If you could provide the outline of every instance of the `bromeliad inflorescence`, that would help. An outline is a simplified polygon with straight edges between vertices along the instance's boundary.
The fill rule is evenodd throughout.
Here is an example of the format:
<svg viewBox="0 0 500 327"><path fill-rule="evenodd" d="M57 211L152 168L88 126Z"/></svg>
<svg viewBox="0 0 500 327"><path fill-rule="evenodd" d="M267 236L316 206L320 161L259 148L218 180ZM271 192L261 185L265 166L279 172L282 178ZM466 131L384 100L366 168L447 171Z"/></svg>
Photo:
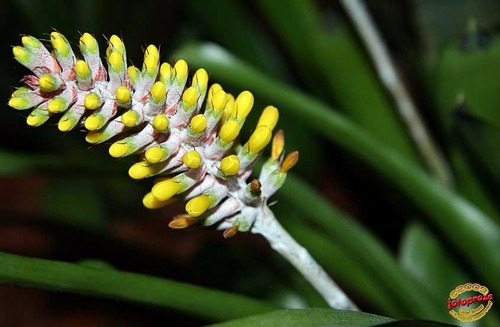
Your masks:
<svg viewBox="0 0 500 327"><path fill-rule="evenodd" d="M136 180L157 175L157 183L143 199L143 204L150 209L160 208L177 200L186 200L186 214L176 216L168 225L172 228L185 228L195 224L214 226L224 231L224 237L231 237L238 231L249 231L263 235L274 249L290 261L317 290L333 308L353 310L358 309L308 253L281 226L267 205L268 200L284 183L287 173L298 161L298 151L285 156L283 131L279 131L272 137L272 132L278 121L278 110L272 106L265 107L248 141L242 145L237 144L238 135L254 103L253 95L245 90L235 98L216 83L208 89L208 73L203 69L197 69L189 84L188 67L184 60L178 60L173 67L167 63L159 64L159 50L152 44L145 50L142 70L132 66L126 67L126 50L121 39L113 34L106 51L107 71L102 63L96 39L88 33L82 34L79 44L84 60L77 60L67 39L57 31L50 34L53 50L52 55L37 38L29 36L22 37L23 46L14 46L14 58L33 73L22 79L26 85L17 89L9 101L10 106L18 110L33 109L27 119L29 126L40 126L54 114L62 114L57 126L64 133L82 124L89 132L85 139L93 145L117 138L109 149L110 156L119 158L133 154L141 154L142 160L129 168L129 175ZM247 183L257 158L272 138L271 156L263 166L259 178Z"/></svg>
<svg viewBox="0 0 500 327"><path fill-rule="evenodd" d="M129 175L136 180L157 175L160 179L143 199L144 206L152 209L159 208L179 199L186 200L186 214L176 216L168 225L173 228L184 228L194 224L215 225L224 230L224 236L228 237L239 231L248 231L261 214L269 198L284 182L287 172L297 161L299 153L293 152L285 157L283 152L284 140L282 131L277 132L273 140L271 157L263 167L259 178L247 183L253 166L263 149L271 140L279 115L275 107L269 106L264 109L255 129L246 144L238 145L236 140L254 102L253 95L245 90L235 98L216 83L208 87L208 73L203 69L197 69L189 83L188 66L184 60L178 60L173 67L168 63L160 63L159 50L150 44L145 51L142 69L132 66L126 67L126 49L120 37L113 35L106 51L107 71L101 61L98 43L92 35L86 33L81 36L79 44L83 59L78 60L66 38L58 32L51 32L50 39L53 48L52 55L37 38L29 36L22 37L22 46L14 46L13 51L15 59L34 73L23 78L24 86L17 89L9 101L10 106L18 110L33 109L27 119L29 126L40 126L54 114L63 114L58 121L58 129L65 132L82 125L89 131L85 139L93 145L117 138L109 149L110 156L119 158L133 154L141 154L143 159L130 168Z"/></svg>

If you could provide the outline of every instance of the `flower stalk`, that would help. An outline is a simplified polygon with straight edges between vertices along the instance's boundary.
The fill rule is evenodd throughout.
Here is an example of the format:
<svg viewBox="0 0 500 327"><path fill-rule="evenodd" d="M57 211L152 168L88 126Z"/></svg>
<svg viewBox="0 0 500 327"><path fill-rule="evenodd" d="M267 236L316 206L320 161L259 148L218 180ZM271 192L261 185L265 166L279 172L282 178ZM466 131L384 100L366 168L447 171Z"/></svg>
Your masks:
<svg viewBox="0 0 500 327"><path fill-rule="evenodd" d="M317 291L331 307L341 310L359 310L357 307L314 259L305 248L298 244L282 226L275 217L272 211L266 205L262 209L262 216L257 220L251 231L256 234L260 234L266 238L273 249L279 253L293 265L302 275Z"/></svg>

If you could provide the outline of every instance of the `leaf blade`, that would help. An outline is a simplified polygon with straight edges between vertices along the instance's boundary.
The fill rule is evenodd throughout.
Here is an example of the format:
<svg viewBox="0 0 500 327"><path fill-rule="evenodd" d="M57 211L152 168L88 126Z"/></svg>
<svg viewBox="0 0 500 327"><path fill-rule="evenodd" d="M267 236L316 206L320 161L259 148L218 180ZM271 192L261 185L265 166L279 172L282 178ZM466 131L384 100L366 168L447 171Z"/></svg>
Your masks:
<svg viewBox="0 0 500 327"><path fill-rule="evenodd" d="M265 327L284 326L291 327L312 326L349 327L357 327L372 326L376 324L384 323L392 321L392 319L376 315L352 311L341 311L330 309L304 309L300 310L281 310L259 315L249 317L233 321L211 325L211 327L243 327L258 326Z"/></svg>
<svg viewBox="0 0 500 327"><path fill-rule="evenodd" d="M105 269L95 269L76 264L26 257L0 252L0 280L2 284L8 284L26 287L36 287L54 290L75 292L109 298L138 302L146 304L171 308L212 320L220 320L233 319L277 309L274 305L237 295L160 278L131 273Z"/></svg>

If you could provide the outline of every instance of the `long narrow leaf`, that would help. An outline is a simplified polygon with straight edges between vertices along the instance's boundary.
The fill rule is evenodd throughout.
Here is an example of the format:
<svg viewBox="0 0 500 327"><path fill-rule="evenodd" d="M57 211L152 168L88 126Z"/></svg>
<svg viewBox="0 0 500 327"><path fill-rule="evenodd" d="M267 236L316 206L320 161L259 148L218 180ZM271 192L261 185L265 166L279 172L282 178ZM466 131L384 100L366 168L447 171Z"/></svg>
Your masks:
<svg viewBox="0 0 500 327"><path fill-rule="evenodd" d="M132 273L103 269L95 269L76 264L33 258L24 257L0 252L0 282L4 284L16 285L26 287L37 287L68 292L74 292L109 298L131 301L170 308L202 317L214 321L232 319L278 309L273 305L241 296L220 291L164 279Z"/></svg>
<svg viewBox="0 0 500 327"><path fill-rule="evenodd" d="M339 311L331 309L305 309L301 310L281 310L223 323L211 325L213 327L251 327L255 326L268 327L282 326L291 327L301 327L306 326L313 327L317 326L344 327L357 327L372 326L384 323L391 322L390 318L360 312L346 311Z"/></svg>
<svg viewBox="0 0 500 327"><path fill-rule="evenodd" d="M471 162L464 151L462 140L457 136L454 126L456 122L452 111L457 107L457 102L464 99L474 115L487 122L498 125L500 114L498 107L500 96L497 86L500 82L500 37L496 35L490 35L476 28L444 45L440 50L439 60L427 84L435 103L435 116L446 142L446 147L455 172L457 190L475 204L499 222L500 218L498 203L489 197L487 192L484 188L485 183L481 183L481 174ZM475 6L477 10L482 6ZM485 154L490 154L489 150Z"/></svg>

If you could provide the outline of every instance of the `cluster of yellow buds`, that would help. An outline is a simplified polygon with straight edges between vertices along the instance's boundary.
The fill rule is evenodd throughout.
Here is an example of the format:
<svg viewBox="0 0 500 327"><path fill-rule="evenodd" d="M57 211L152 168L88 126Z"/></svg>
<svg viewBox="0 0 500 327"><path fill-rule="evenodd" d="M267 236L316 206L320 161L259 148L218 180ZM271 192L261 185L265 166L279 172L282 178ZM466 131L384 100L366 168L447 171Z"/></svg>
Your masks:
<svg viewBox="0 0 500 327"><path fill-rule="evenodd" d="M160 208L177 200L186 200L186 214L176 216L168 226L175 228L185 228L194 224L215 225L228 237L239 231L249 230L272 194L283 184L287 172L298 161L298 152L293 152L285 157L283 132L279 131L272 140L272 155L263 168L259 179L246 182L258 157L272 138L272 132L277 123L279 114L275 107L269 106L264 109L256 126L248 141L240 146L236 141L241 129L254 104L253 95L246 90L235 97L225 92L219 84L212 84L208 89L208 73L203 69L198 69L190 80L187 62L179 59L173 66L168 63L160 63L160 55L156 46L150 45L145 49L142 69L126 65L126 51L122 39L114 34L110 39L105 55L108 69L102 64L96 39L88 33L82 34L79 44L83 59L78 60L66 38L58 32L52 32L50 38L53 50L51 54L38 39L30 36L21 37L23 46L13 46L13 53L16 60L33 72L22 79L26 85L15 90L8 105L17 110L33 109L27 118L28 126L41 126L51 115L62 113L57 126L64 133L82 124L89 132L86 137L87 143L98 144L114 138L119 139L109 147L110 156L119 158L133 154L141 154L142 160L129 168L129 175L134 179L158 176L157 183L143 199L143 204L150 209Z"/></svg>

